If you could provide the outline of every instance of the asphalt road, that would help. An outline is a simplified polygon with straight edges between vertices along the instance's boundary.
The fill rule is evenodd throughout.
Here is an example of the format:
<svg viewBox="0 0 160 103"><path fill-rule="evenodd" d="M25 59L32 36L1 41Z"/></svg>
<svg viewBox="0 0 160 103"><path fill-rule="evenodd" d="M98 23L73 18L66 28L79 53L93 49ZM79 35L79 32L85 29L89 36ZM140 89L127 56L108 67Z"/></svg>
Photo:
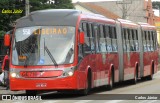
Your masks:
<svg viewBox="0 0 160 103"><path fill-rule="evenodd" d="M81 96L74 94L58 93L55 92L41 93L37 96L41 96L42 100L44 101L32 101L34 103L34 102L37 103L37 102L42 103L98 103L96 102L105 103L145 103L159 103L160 101L160 70L158 73L154 75L153 80L138 80L138 83L135 85L131 84L130 81L128 81L121 83L116 84L114 89L110 91L105 88L106 87L101 87L93 89L90 95L86 96ZM15 94L16 97L16 94L23 96L25 96L24 91L17 91L15 92L7 90L6 91L4 87L0 87L0 94ZM17 101L11 100L13 101L8 101L6 102L15 103L25 103L32 102L30 101ZM152 100L146 99L148 96L152 97ZM5 103L6 101L0 101Z"/></svg>

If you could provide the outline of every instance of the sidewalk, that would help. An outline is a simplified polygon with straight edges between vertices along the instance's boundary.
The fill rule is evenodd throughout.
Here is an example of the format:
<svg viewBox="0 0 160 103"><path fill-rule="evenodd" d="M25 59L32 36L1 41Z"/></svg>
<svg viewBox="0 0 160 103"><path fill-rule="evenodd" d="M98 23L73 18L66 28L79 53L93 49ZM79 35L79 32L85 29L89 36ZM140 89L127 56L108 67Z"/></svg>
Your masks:
<svg viewBox="0 0 160 103"><path fill-rule="evenodd" d="M26 92L24 91L14 91L6 90L6 87L0 86L0 94L24 94Z"/></svg>

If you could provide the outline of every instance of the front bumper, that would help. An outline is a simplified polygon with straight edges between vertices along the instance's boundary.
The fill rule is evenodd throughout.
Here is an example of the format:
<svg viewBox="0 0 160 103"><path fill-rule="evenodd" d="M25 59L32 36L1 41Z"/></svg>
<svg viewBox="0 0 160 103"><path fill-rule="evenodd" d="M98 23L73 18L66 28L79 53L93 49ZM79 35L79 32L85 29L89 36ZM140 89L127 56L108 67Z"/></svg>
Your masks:
<svg viewBox="0 0 160 103"><path fill-rule="evenodd" d="M77 86L78 88L77 84L78 86L77 81L77 77L76 73L77 75L76 71L73 76L66 77L60 78L11 78L10 76L10 90L14 91L19 90L73 90L78 89Z"/></svg>

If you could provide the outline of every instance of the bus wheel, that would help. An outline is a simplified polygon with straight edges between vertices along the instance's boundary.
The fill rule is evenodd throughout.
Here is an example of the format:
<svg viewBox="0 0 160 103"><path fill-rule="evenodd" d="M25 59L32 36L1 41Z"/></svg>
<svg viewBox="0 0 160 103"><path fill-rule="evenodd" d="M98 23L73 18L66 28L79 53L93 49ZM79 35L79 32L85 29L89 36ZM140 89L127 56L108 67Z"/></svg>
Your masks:
<svg viewBox="0 0 160 103"><path fill-rule="evenodd" d="M26 95L29 96L35 96L37 93L37 91L33 90L26 90Z"/></svg>
<svg viewBox="0 0 160 103"><path fill-rule="evenodd" d="M108 85L108 89L111 90L113 89L114 83L114 76L112 71L110 78L110 84Z"/></svg>

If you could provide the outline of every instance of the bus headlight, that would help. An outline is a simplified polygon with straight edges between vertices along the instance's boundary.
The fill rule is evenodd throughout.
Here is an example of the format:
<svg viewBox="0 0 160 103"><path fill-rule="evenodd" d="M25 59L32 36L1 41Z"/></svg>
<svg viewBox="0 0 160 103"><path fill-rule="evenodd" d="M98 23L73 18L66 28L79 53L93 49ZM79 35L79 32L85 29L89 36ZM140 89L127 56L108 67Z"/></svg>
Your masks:
<svg viewBox="0 0 160 103"><path fill-rule="evenodd" d="M74 72L75 71L64 71L63 76L73 76Z"/></svg>
<svg viewBox="0 0 160 103"><path fill-rule="evenodd" d="M74 74L75 69L76 71L76 67L72 67L70 68L65 68L64 71L63 76L73 76Z"/></svg>
<svg viewBox="0 0 160 103"><path fill-rule="evenodd" d="M14 78L18 75L15 73L11 73L11 77Z"/></svg>
<svg viewBox="0 0 160 103"><path fill-rule="evenodd" d="M73 71L71 71L67 73L69 74L67 75L72 76L73 75Z"/></svg>

